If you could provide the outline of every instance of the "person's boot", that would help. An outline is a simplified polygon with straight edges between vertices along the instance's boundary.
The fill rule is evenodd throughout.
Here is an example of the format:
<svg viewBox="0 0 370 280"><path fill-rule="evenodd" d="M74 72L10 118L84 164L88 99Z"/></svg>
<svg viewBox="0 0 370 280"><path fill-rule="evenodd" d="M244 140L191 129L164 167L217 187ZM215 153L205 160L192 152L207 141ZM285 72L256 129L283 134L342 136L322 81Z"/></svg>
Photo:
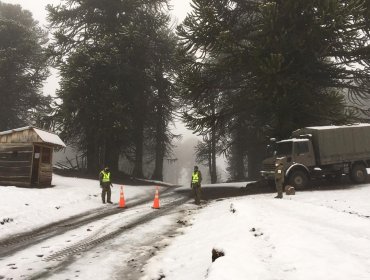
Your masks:
<svg viewBox="0 0 370 280"><path fill-rule="evenodd" d="M284 197L282 195L278 195L273 198L281 199Z"/></svg>
<svg viewBox="0 0 370 280"><path fill-rule="evenodd" d="M112 204L114 203L111 201L111 195L110 191L107 195L107 203Z"/></svg>

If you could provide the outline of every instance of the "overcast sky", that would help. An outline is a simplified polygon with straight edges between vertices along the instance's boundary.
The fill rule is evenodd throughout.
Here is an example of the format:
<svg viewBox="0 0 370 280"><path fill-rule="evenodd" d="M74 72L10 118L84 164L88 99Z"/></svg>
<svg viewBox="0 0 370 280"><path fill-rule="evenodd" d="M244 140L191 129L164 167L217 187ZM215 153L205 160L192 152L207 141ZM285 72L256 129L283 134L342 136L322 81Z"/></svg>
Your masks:
<svg viewBox="0 0 370 280"><path fill-rule="evenodd" d="M0 0L1 2L15 4L20 4L23 8L28 10L32 12L34 19L38 20L42 25L46 25L46 16L45 5L50 4L56 5L62 2L59 0ZM190 0L170 0L172 7L172 12L174 19L177 19L179 23L183 20L187 13L190 9Z"/></svg>
<svg viewBox="0 0 370 280"><path fill-rule="evenodd" d="M62 2L59 0L0 0L1 2L13 4L17 4L21 5L23 9L26 9L32 12L34 19L38 21L43 26L47 26L47 21L46 19L47 15L45 7L48 4L56 5ZM180 23L184 19L186 15L190 10L190 0L170 0L172 8L171 12L173 16L174 23ZM56 71L52 71L52 75L46 80L44 88L44 93L47 95L53 95L58 86L58 82L57 75Z"/></svg>
<svg viewBox="0 0 370 280"><path fill-rule="evenodd" d="M47 26L47 19L46 21L47 14L44 7L48 4L56 5L62 2L59 0L0 0L0 1L4 3L17 4L21 5L23 9L27 9L33 14L33 18L38 21L43 26ZM187 13L191 10L190 3L191 0L169 0L172 7L171 13L173 17L174 23L180 23L185 17ZM57 72L54 70L52 70L52 74L46 81L44 85L44 91L43 89L45 95L55 95L55 91L58 87L58 83ZM189 134L189 132L182 123L176 123L175 133L180 133L184 135Z"/></svg>

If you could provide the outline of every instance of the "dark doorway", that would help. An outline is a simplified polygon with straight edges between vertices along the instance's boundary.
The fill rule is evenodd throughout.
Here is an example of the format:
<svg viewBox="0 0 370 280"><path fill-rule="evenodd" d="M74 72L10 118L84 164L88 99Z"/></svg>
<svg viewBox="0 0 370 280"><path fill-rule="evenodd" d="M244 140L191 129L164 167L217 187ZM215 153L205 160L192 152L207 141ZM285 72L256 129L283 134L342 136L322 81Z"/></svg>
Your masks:
<svg viewBox="0 0 370 280"><path fill-rule="evenodd" d="M34 146L33 160L32 165L32 171L31 184L38 184L39 178L39 168L41 147L39 146Z"/></svg>

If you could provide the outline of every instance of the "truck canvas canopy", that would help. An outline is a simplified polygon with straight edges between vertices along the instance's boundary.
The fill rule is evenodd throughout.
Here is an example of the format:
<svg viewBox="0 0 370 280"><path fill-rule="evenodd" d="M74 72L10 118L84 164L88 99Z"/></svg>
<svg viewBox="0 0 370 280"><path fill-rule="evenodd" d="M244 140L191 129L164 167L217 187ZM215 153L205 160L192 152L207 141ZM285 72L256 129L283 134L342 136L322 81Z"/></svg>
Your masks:
<svg viewBox="0 0 370 280"><path fill-rule="evenodd" d="M312 134L312 140L314 143L315 151L315 155L319 164L324 165L336 163L340 162L362 160L363 158L367 158L370 153L370 124L357 124L359 125L343 126L330 126L308 127L297 130L292 133L292 137L298 137L303 134Z"/></svg>

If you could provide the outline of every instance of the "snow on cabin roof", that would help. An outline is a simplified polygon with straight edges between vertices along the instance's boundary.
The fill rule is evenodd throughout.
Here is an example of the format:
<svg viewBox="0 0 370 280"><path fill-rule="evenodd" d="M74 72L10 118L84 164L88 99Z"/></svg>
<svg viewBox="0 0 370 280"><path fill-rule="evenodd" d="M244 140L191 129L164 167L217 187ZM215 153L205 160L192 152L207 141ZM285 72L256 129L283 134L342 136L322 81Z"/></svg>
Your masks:
<svg viewBox="0 0 370 280"><path fill-rule="evenodd" d="M306 142L309 140L306 138L288 138L290 139L286 139L276 142L278 143L293 142Z"/></svg>
<svg viewBox="0 0 370 280"><path fill-rule="evenodd" d="M10 134L16 132L25 131L23 130L33 129L43 142L59 146L64 147L66 147L65 143L60 139L58 135L55 134L35 127L29 126L25 127L23 127L6 131L0 132L0 136L3 135Z"/></svg>
<svg viewBox="0 0 370 280"><path fill-rule="evenodd" d="M59 136L53 133L48 132L43 130L41 130L37 128L33 128L34 130L44 142L57 145L59 146L66 147L65 143L59 138Z"/></svg>
<svg viewBox="0 0 370 280"><path fill-rule="evenodd" d="M347 125L337 126L317 126L307 127L307 129L323 130L328 129L344 128L355 127L369 127L370 125L369 123L358 123L356 124Z"/></svg>

